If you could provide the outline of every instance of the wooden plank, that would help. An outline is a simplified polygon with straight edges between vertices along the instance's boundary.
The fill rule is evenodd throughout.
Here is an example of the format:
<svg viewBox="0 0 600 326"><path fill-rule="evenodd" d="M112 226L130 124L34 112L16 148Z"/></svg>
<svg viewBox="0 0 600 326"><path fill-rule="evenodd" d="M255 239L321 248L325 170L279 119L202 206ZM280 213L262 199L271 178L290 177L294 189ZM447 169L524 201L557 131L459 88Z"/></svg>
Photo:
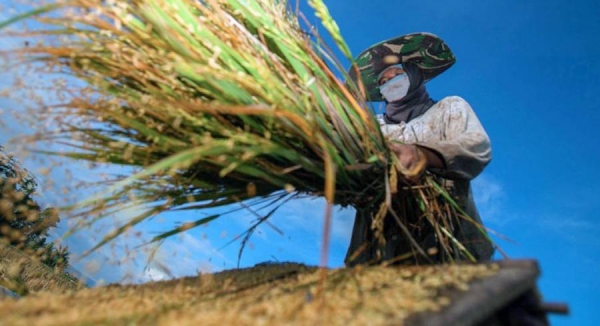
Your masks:
<svg viewBox="0 0 600 326"><path fill-rule="evenodd" d="M528 291L535 288L536 280L539 275L539 270L537 262L528 260L510 261L499 263L501 269L496 275L472 283L467 291L453 291L449 294L452 304L437 313L424 313L413 315L406 320L406 325L422 326L466 325L464 326L477 325L491 316L497 311Z"/></svg>

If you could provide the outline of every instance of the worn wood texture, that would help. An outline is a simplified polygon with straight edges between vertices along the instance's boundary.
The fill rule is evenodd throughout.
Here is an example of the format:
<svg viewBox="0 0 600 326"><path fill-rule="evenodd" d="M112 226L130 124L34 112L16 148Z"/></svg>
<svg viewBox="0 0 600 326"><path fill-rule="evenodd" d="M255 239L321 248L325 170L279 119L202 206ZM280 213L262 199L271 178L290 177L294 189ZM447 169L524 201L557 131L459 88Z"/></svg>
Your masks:
<svg viewBox="0 0 600 326"><path fill-rule="evenodd" d="M522 261L506 261L499 263L500 269L496 274L488 278L472 281L469 291L451 291L450 296L453 303L440 312L427 314L422 313L411 316L407 324L416 326L471 325L478 325L492 316L499 310L505 307L520 296L536 287L536 280L539 275L539 269L535 261L526 260Z"/></svg>

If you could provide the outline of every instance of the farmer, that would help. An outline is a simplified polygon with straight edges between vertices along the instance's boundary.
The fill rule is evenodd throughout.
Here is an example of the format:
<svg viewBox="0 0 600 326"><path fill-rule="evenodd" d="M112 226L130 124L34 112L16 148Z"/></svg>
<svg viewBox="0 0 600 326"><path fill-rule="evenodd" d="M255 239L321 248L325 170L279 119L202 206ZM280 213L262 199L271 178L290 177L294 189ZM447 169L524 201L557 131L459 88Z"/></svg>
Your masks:
<svg viewBox="0 0 600 326"><path fill-rule="evenodd" d="M450 96L438 101L431 99L424 84L454 65L455 57L443 41L434 35L426 33L415 33L394 38L372 46L360 54L356 60L364 87L369 101L384 101L386 106L381 127L383 134L388 138L391 150L397 155L400 164L404 185L416 183L427 170L439 177L438 182L442 184L461 207L476 223L481 224L471 190L470 181L482 172L491 159L490 141L471 106L459 96ZM399 227L396 219L389 212L384 221L384 246L375 238L371 225L375 207L367 206L357 211L351 242L345 260L348 266L394 260L403 263L433 263L454 260L467 260L468 255L456 247L450 258L445 254L430 224L416 216L403 216L407 230L403 230ZM452 226L453 235L477 261L486 261L491 258L493 248L484 231L475 224L464 219L457 219ZM350 70L350 76L357 81L356 71ZM401 216L402 210L393 206L394 212ZM415 241L411 242L406 235L406 231L410 233ZM415 251L415 242L423 251ZM395 196L403 196L402 191Z"/></svg>

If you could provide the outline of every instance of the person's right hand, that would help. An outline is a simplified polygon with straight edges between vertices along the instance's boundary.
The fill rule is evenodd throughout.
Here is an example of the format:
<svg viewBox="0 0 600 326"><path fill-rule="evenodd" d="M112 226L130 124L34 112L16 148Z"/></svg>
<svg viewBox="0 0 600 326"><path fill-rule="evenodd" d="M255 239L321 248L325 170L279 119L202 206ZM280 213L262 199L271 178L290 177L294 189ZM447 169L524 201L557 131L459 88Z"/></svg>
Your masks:
<svg viewBox="0 0 600 326"><path fill-rule="evenodd" d="M412 183L416 183L421 178L425 171L427 166L427 160L426 156L418 146L391 142L389 145L390 148L397 156L400 166L396 166L398 170L406 180Z"/></svg>

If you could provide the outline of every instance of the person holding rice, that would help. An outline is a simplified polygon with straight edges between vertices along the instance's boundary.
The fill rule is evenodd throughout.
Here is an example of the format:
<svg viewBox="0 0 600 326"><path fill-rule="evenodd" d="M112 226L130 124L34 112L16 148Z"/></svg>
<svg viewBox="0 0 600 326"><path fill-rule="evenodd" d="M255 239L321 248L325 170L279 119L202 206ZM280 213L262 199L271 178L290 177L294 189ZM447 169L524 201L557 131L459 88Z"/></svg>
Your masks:
<svg viewBox="0 0 600 326"><path fill-rule="evenodd" d="M50 35L44 30L22 32L21 37L43 36L43 45L19 49L15 59L41 63L80 79L86 85L60 106L47 105L70 150L49 153L81 160L132 166L132 174L121 177L102 193L71 207L79 219L95 215L90 224L118 212L120 207L140 207L139 214L103 237L94 250L145 220L161 213L181 209L212 209L255 198L272 198L273 210L256 224L264 223L285 196L312 195L325 197L329 203L356 207L357 216L346 262L350 265L378 261L429 262L469 259L475 261L489 259L493 251L474 205L469 182L490 162L490 141L473 111L461 97L448 97L436 103L428 94L424 84L450 67L456 59L441 39L428 33L409 34L371 46L355 60L354 78L361 87L349 89L336 78L339 62L332 59L333 70L323 61L321 45L302 32L286 4L264 0L249 6L246 1L211 2L210 6L198 1L178 1L172 6L141 2L125 6L79 1L47 5L0 23L0 29L16 22L56 11L60 18L51 22L68 27ZM352 56L322 1L311 3L345 57ZM386 101L386 112L381 130L365 113L366 101ZM219 215L211 215L158 234L152 243L215 220ZM56 141L53 122L35 141ZM86 122L84 126L72 125L72 119ZM57 90L61 95L65 88L57 82ZM330 206L325 218L328 227ZM107 15L115 20L107 24Z"/></svg>
<svg viewBox="0 0 600 326"><path fill-rule="evenodd" d="M399 172L404 177L400 188L412 185L427 171L438 177L440 182L468 217L455 220L450 227L453 237L457 240L454 245L463 247L452 251L451 255L440 247L439 236L425 219L420 218L418 209L412 210L414 216L406 216L405 205L393 205L392 210L407 221L406 226L414 240L412 243L389 212L384 219L384 243L378 242L373 232L373 206L358 207L351 240L345 261L347 265L393 261L401 263L432 263L467 260L488 261L493 253L492 244L483 228L472 196L470 181L482 172L491 159L490 140L472 108L465 100L457 96L450 96L436 102L428 94L425 83L444 72L455 63L455 58L448 46L437 36L427 33L415 33L398 37L373 45L361 53L355 60L360 77L353 68L349 73L350 77L364 86L368 101L385 101L385 107L381 129L400 164ZM419 245L421 254L415 250L415 243ZM406 194L400 191L395 196Z"/></svg>

